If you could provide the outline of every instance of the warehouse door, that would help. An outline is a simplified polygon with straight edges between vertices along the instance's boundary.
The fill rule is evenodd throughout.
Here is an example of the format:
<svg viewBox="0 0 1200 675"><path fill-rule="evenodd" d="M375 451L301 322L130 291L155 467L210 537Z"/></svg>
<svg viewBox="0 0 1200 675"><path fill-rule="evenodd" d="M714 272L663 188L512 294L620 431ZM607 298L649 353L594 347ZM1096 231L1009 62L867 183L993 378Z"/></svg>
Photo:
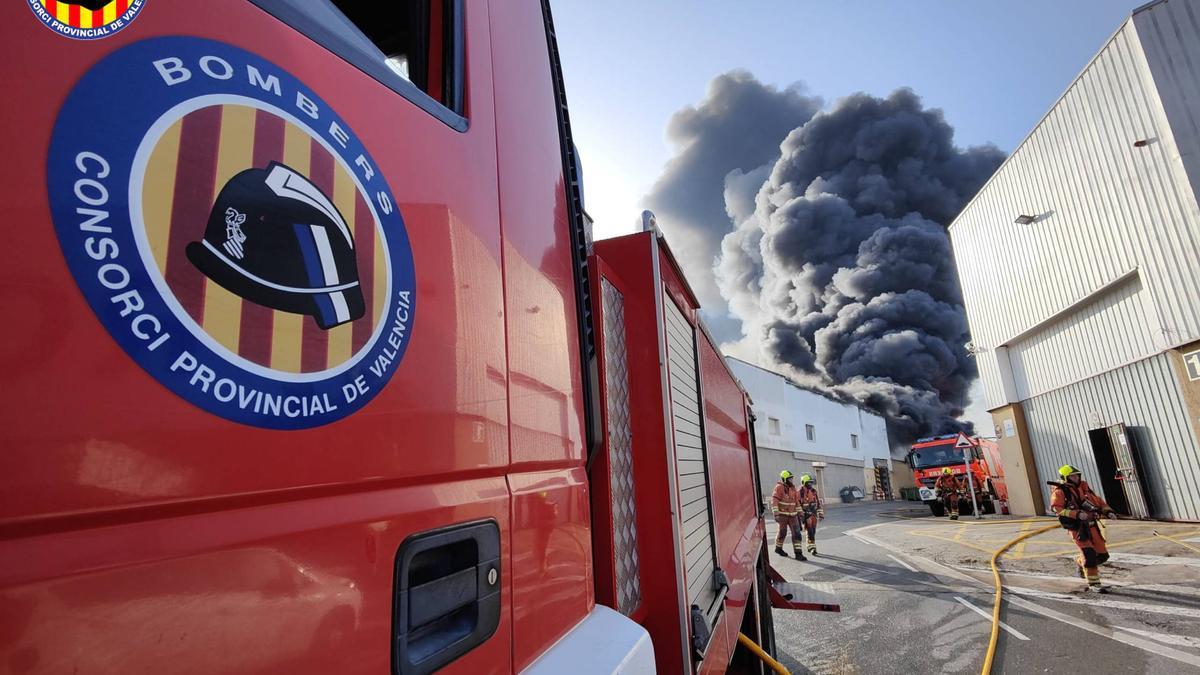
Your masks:
<svg viewBox="0 0 1200 675"><path fill-rule="evenodd" d="M1150 518L1149 509L1139 472L1132 441L1125 424L1116 424L1107 428L1116 463L1115 479L1120 482L1125 499L1128 505L1129 515L1139 518Z"/></svg>
<svg viewBox="0 0 1200 675"><path fill-rule="evenodd" d="M675 456L677 465L688 603L703 612L710 626L719 598L718 587L715 582L716 562L703 415L700 392L695 330L678 307L669 299L664 304L671 405L674 433Z"/></svg>
<svg viewBox="0 0 1200 675"><path fill-rule="evenodd" d="M1098 475L1093 482L1102 488L1104 498L1117 513L1123 515L1129 515L1130 511L1121 482L1116 479L1117 471L1117 461L1112 448L1112 444L1107 428L1101 428L1088 431Z"/></svg>
<svg viewBox="0 0 1200 675"><path fill-rule="evenodd" d="M1098 473L1097 480L1103 490L1104 498L1117 513L1140 518L1149 518L1148 502L1142 482L1132 440L1124 423L1088 431Z"/></svg>

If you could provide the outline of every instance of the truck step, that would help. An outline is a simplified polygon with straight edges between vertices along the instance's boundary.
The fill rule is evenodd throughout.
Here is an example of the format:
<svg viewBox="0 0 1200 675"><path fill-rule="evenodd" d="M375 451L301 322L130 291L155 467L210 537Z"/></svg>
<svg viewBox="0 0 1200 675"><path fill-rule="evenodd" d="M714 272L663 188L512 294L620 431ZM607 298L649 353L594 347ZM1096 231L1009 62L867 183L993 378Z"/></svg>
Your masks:
<svg viewBox="0 0 1200 675"><path fill-rule="evenodd" d="M801 582L771 582L769 592L772 606L781 609L832 612L840 612L840 605L836 597L832 594L814 589Z"/></svg>

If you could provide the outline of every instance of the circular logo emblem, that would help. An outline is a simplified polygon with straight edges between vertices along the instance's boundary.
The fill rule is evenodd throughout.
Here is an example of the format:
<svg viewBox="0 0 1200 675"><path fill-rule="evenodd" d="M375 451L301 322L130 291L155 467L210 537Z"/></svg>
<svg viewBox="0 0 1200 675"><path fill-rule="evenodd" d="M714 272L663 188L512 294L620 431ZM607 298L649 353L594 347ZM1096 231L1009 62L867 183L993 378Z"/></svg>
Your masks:
<svg viewBox="0 0 1200 675"><path fill-rule="evenodd" d="M95 313L124 350L161 383L194 404L230 420L267 428L300 429L333 422L361 408L387 384L408 346L415 316L415 278L411 251L401 213L377 164L351 129L326 102L283 69L251 53L215 41L174 37L146 40L118 50L93 67L70 93L56 122L46 169L53 219L68 266Z"/></svg>
<svg viewBox="0 0 1200 675"><path fill-rule="evenodd" d="M90 40L107 37L127 27L142 11L147 0L27 0L29 7L43 24L59 34L73 39Z"/></svg>

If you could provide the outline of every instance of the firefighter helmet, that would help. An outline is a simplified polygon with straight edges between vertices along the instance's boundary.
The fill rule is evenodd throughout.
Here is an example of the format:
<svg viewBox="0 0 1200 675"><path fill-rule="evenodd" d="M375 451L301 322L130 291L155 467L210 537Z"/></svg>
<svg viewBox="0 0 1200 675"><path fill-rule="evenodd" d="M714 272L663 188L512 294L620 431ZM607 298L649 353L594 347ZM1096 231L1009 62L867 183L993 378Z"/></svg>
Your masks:
<svg viewBox="0 0 1200 675"><path fill-rule="evenodd" d="M793 474L788 470L785 469L780 472L780 479L785 481L792 478Z"/></svg>
<svg viewBox="0 0 1200 675"><path fill-rule="evenodd" d="M274 161L266 169L245 169L234 176L221 188L208 219L203 239L186 247L187 258L207 277L241 298L278 310L313 316L319 327L326 330L362 317L366 309L359 281L353 238L349 226L328 197L301 173Z"/></svg>
<svg viewBox="0 0 1200 675"><path fill-rule="evenodd" d="M1058 472L1062 478L1067 479L1070 475L1077 474L1081 474L1080 470L1073 466L1068 464L1066 464L1059 468Z"/></svg>
<svg viewBox="0 0 1200 675"><path fill-rule="evenodd" d="M810 474L803 474L800 478L802 485L806 485L814 480Z"/></svg>
<svg viewBox="0 0 1200 675"><path fill-rule="evenodd" d="M953 473L953 471L950 467L946 467L942 469L942 473L946 475L949 475Z"/></svg>

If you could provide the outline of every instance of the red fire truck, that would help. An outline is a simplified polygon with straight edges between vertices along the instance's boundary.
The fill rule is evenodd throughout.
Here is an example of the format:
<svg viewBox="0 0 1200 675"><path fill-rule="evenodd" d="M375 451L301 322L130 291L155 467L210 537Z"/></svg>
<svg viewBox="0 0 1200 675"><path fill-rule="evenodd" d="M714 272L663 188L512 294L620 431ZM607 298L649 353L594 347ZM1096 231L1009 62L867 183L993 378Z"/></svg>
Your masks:
<svg viewBox="0 0 1200 675"><path fill-rule="evenodd" d="M919 439L912 445L907 457L907 462L912 468L921 499L928 505L933 515L940 517L946 514L945 505L934 490L934 485L945 468L950 468L952 472L962 483L966 492L959 498L959 508L964 513L972 513L973 507L969 486L974 486L975 500L979 505L980 512L985 514L1006 513L1008 495L997 442L976 437L969 439L974 445L966 450L955 447L960 435L950 434L937 437ZM964 452L969 453L969 465L964 458ZM967 472L968 464L971 473L968 481Z"/></svg>
<svg viewBox="0 0 1200 675"><path fill-rule="evenodd" d="M17 325L0 344L4 438L0 467L0 671L13 673L576 672L758 672L762 665L737 643L739 632L773 652L769 605L802 606L766 564L748 400L697 318L698 302L654 229L589 247L582 192L548 3L422 0L392 3L321 0L29 0L0 7L3 35L13 54L0 65L4 84L6 244L0 249L0 307Z"/></svg>

